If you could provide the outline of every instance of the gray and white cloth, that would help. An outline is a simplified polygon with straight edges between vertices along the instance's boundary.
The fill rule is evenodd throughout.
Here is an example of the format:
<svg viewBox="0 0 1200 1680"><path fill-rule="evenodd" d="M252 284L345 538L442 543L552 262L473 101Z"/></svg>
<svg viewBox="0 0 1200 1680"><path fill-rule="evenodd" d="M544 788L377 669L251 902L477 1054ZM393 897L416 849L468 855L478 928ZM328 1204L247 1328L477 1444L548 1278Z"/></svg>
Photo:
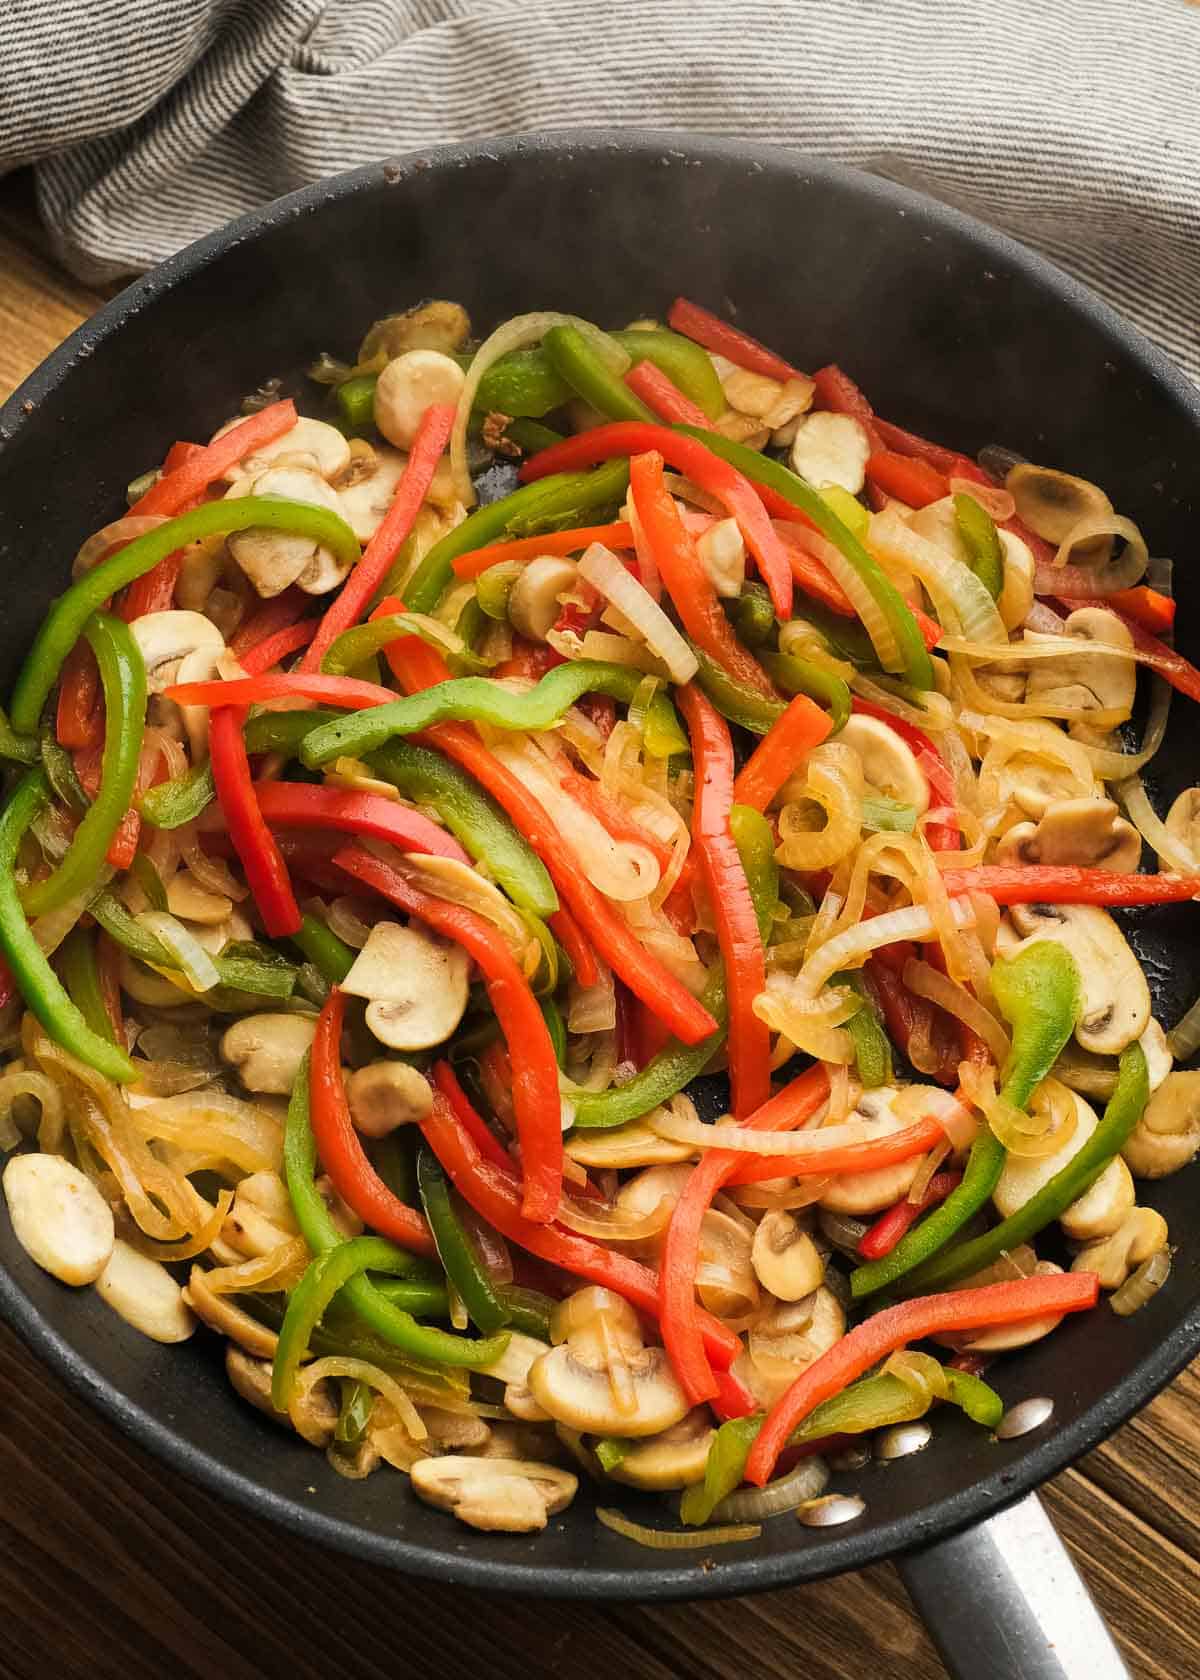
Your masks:
<svg viewBox="0 0 1200 1680"><path fill-rule="evenodd" d="M1101 292L1200 381L1200 5L1190 0L817 0L317 0L0 0L0 170L33 163L39 206L63 259L80 278L98 282L146 267L228 219L298 186L376 158L455 139L598 125L657 127L772 142L904 180L1019 237Z"/></svg>

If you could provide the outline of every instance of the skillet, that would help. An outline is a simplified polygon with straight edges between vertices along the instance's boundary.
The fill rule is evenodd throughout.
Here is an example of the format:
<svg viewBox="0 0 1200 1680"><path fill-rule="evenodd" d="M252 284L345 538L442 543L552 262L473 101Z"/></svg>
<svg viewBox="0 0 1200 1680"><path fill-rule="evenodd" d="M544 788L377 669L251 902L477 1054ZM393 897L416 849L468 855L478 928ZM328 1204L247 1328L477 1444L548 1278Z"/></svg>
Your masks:
<svg viewBox="0 0 1200 1680"><path fill-rule="evenodd" d="M195 244L131 286L63 344L0 411L0 689L5 691L81 539L120 511L122 487L181 434L203 439L263 380L283 375L285 392L314 401L299 371L319 350L351 347L370 320L429 294L461 299L480 329L532 307L569 309L610 325L663 309L680 291L729 316L802 367L838 359L893 421L971 452L992 440L1096 480L1146 532L1153 551L1187 561L1200 512L1200 396L1154 348L1084 289L1013 241L900 186L779 150L663 134L584 132L459 145L376 164L296 193ZM907 1578L954 1672L1025 1678L1125 1673L1046 1524L1029 1501L989 1528L976 1527L1090 1449L1161 1389L1200 1348L1200 1265L1193 1168L1139 1193L1163 1212L1180 1247L1169 1283L1132 1319L1088 1313L994 1369L1005 1402L1045 1394L1056 1404L1051 1424L1022 1439L998 1444L948 1407L926 1452L854 1477L868 1510L856 1524L819 1531L777 1519L753 1545L673 1555L641 1550L594 1523L587 1493L538 1537L481 1535L405 1496L388 1475L346 1483L234 1397L207 1335L170 1349L142 1340L86 1292L69 1292L32 1264L0 1220L0 1312L75 1390L184 1474L312 1539L409 1572L489 1589L595 1599L704 1597L778 1587L907 1553ZM1200 991L1200 942L1191 905L1142 912L1125 922L1151 979L1156 1016L1170 1026ZM1180 703L1149 783L1160 802L1197 779L1194 720ZM1200 657L1200 602L1194 569L1176 568L1181 651Z"/></svg>

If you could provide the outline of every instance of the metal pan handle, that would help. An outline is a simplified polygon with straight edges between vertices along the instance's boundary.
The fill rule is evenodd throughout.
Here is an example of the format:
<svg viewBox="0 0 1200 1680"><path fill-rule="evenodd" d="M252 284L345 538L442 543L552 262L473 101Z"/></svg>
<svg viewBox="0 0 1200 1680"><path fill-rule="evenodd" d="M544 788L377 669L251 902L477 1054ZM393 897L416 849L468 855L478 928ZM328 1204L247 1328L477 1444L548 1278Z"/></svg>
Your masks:
<svg viewBox="0 0 1200 1680"><path fill-rule="evenodd" d="M896 1560L900 1574L953 1680L1132 1680L1129 1672L1090 1594L1036 1495L1031 1495L982 1524Z"/></svg>

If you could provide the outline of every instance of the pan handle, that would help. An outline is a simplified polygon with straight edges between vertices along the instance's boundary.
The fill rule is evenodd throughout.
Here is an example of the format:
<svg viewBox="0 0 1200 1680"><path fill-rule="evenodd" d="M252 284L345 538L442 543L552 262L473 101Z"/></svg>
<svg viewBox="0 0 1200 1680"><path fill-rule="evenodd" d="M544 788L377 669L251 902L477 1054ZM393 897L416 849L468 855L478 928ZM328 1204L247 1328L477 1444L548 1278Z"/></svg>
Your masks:
<svg viewBox="0 0 1200 1680"><path fill-rule="evenodd" d="M1090 1594L1036 1495L1031 1495L979 1525L896 1559L900 1575L953 1680L1090 1680L1131 1680L1130 1674Z"/></svg>

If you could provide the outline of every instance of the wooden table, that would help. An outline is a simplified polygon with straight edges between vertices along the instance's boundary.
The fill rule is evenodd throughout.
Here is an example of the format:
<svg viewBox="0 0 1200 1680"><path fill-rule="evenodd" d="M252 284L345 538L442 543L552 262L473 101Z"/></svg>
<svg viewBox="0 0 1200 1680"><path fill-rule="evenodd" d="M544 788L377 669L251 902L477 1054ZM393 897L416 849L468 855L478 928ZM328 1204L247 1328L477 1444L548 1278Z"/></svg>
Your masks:
<svg viewBox="0 0 1200 1680"><path fill-rule="evenodd" d="M550 1672L566 1680L610 1673L628 1680L719 1680L801 1675L807 1680L938 1680L942 1667L890 1565L804 1588L702 1606L593 1608L474 1597L323 1552L233 1510L170 1474L64 1389L6 1329L0 1333L0 1602L4 1607L0 1673L8 1680L102 1680L192 1680L327 1680L335 1673L370 1680L416 1675L523 1680ZM1140 1680L1193 1680L1200 1675L1200 1362L1115 1438L1045 1490L1046 1502ZM0 400L104 299L55 267L36 225L27 180L0 182Z"/></svg>

